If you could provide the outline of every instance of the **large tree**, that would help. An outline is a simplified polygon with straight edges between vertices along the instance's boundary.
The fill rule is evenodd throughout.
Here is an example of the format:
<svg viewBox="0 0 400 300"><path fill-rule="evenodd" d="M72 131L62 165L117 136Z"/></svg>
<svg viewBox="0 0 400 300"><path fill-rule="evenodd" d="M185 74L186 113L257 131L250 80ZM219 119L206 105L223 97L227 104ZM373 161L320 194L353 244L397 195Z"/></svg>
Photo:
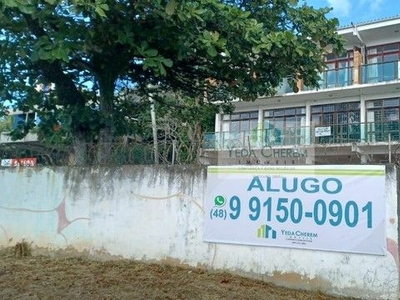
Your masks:
<svg viewBox="0 0 400 300"><path fill-rule="evenodd" d="M53 129L57 127L57 134L68 136L74 145L78 163L85 163L84 143L96 141L105 147L99 151L98 160L102 161L103 157L114 137L124 134L126 116L134 115L136 97L120 97L121 93L132 90L137 94L144 94L171 91L181 93L196 100L196 105L201 106L203 101L229 101L233 99L252 100L261 95L271 95L282 80L287 77L295 90L295 82L301 78L309 86L317 85L318 73L323 67L323 54L327 47L342 49L341 41L336 32L337 20L326 18L329 9L315 9L294 0L67 0L0 0L0 98L3 103L12 104L23 110L36 110L40 112L42 121L40 125L44 137L54 134ZM28 124L21 133L26 133L32 124Z"/></svg>

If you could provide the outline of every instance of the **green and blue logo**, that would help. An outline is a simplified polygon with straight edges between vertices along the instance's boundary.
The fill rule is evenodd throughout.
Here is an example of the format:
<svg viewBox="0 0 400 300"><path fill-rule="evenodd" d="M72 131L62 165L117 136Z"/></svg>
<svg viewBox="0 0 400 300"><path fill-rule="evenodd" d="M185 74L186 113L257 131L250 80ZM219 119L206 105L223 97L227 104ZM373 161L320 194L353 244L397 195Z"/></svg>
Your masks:
<svg viewBox="0 0 400 300"><path fill-rule="evenodd" d="M260 238L267 238L275 239L277 238L277 234L276 230L275 230L271 227L270 226L265 224L266 225L261 225L257 230L257 237Z"/></svg>

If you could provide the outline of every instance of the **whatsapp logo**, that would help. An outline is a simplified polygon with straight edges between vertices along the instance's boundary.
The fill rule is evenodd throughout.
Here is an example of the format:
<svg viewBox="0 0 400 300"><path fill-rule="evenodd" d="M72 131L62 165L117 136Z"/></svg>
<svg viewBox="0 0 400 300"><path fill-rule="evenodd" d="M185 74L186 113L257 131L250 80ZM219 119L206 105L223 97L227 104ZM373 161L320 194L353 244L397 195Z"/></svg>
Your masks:
<svg viewBox="0 0 400 300"><path fill-rule="evenodd" d="M219 206L221 207L225 205L226 201L224 197L220 195L219 195L215 197L214 200L214 204L215 206Z"/></svg>

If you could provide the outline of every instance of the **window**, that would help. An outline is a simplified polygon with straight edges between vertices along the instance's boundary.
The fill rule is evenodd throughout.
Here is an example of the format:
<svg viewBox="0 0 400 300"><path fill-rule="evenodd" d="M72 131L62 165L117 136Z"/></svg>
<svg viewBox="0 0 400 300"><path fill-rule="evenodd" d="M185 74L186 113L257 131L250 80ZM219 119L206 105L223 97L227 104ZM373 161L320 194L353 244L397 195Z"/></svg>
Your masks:
<svg viewBox="0 0 400 300"><path fill-rule="evenodd" d="M252 112L247 112L235 113L228 115L223 115L222 120L223 120L222 131L225 132L238 132L247 131L255 129L257 129L258 125L258 111L250 111Z"/></svg>
<svg viewBox="0 0 400 300"><path fill-rule="evenodd" d="M341 103L324 105L314 106L311 107L311 119L313 127L330 127L330 136L315 137L315 143L348 143L354 141L358 141L360 138L360 102L348 102L346 103Z"/></svg>
<svg viewBox="0 0 400 300"><path fill-rule="evenodd" d="M373 142L380 142L389 140L389 135L392 140L399 140L399 124L400 116L399 112L400 108L400 98L390 98L388 99L373 100L366 102L367 112L367 133L368 141Z"/></svg>
<svg viewBox="0 0 400 300"><path fill-rule="evenodd" d="M398 61L400 57L400 43L392 43L392 44L370 47L367 50L367 64L363 70L363 83L369 83L380 82L393 80L398 78Z"/></svg>
<svg viewBox="0 0 400 300"><path fill-rule="evenodd" d="M327 70L321 74L321 79L320 86L323 88L331 88L338 87L347 86L352 84L353 76L353 63L354 55L352 50L338 56L333 54L327 54L325 61Z"/></svg>
<svg viewBox="0 0 400 300"><path fill-rule="evenodd" d="M305 125L305 107L301 107L297 108L288 108L282 109L268 110L264 111L264 125L265 137L264 139L265 145L296 145L304 143L305 133L305 127L301 127Z"/></svg>
<svg viewBox="0 0 400 300"><path fill-rule="evenodd" d="M34 122L35 122L36 125L38 123L38 119L36 115L36 113L31 112L29 113L22 113L11 115L13 124L13 130L22 124L24 124Z"/></svg>
<svg viewBox="0 0 400 300"><path fill-rule="evenodd" d="M353 84L353 75L354 57L354 53L352 49L340 55L337 55L332 53L325 55L325 60L326 70L320 74L319 88L322 89L339 87L348 86ZM304 86L305 90L310 90L310 88Z"/></svg>
<svg viewBox="0 0 400 300"><path fill-rule="evenodd" d="M235 113L228 115L223 115L222 120L222 139L221 144L229 149L234 148L242 148L252 146L257 142L258 128L258 111L252 111L248 112L241 112Z"/></svg>

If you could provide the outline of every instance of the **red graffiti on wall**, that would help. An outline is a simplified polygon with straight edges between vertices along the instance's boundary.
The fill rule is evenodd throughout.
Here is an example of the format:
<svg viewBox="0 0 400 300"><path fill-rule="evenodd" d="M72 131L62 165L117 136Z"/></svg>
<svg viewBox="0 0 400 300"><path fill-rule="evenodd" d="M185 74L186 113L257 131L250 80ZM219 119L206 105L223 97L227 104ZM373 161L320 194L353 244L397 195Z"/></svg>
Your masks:
<svg viewBox="0 0 400 300"><path fill-rule="evenodd" d="M72 220L69 220L66 213L66 197L65 195L63 199L58 206L53 209L47 210L36 210L25 208L16 208L0 206L0 209L2 209L10 211L21 211L35 213L43 213L56 212L58 217L57 232L57 234L61 235L63 237L67 244L68 244L68 242L64 234L62 233L64 229L74 222L80 220L90 220L90 218L86 217L79 217ZM3 230L7 237L7 232L3 227Z"/></svg>

